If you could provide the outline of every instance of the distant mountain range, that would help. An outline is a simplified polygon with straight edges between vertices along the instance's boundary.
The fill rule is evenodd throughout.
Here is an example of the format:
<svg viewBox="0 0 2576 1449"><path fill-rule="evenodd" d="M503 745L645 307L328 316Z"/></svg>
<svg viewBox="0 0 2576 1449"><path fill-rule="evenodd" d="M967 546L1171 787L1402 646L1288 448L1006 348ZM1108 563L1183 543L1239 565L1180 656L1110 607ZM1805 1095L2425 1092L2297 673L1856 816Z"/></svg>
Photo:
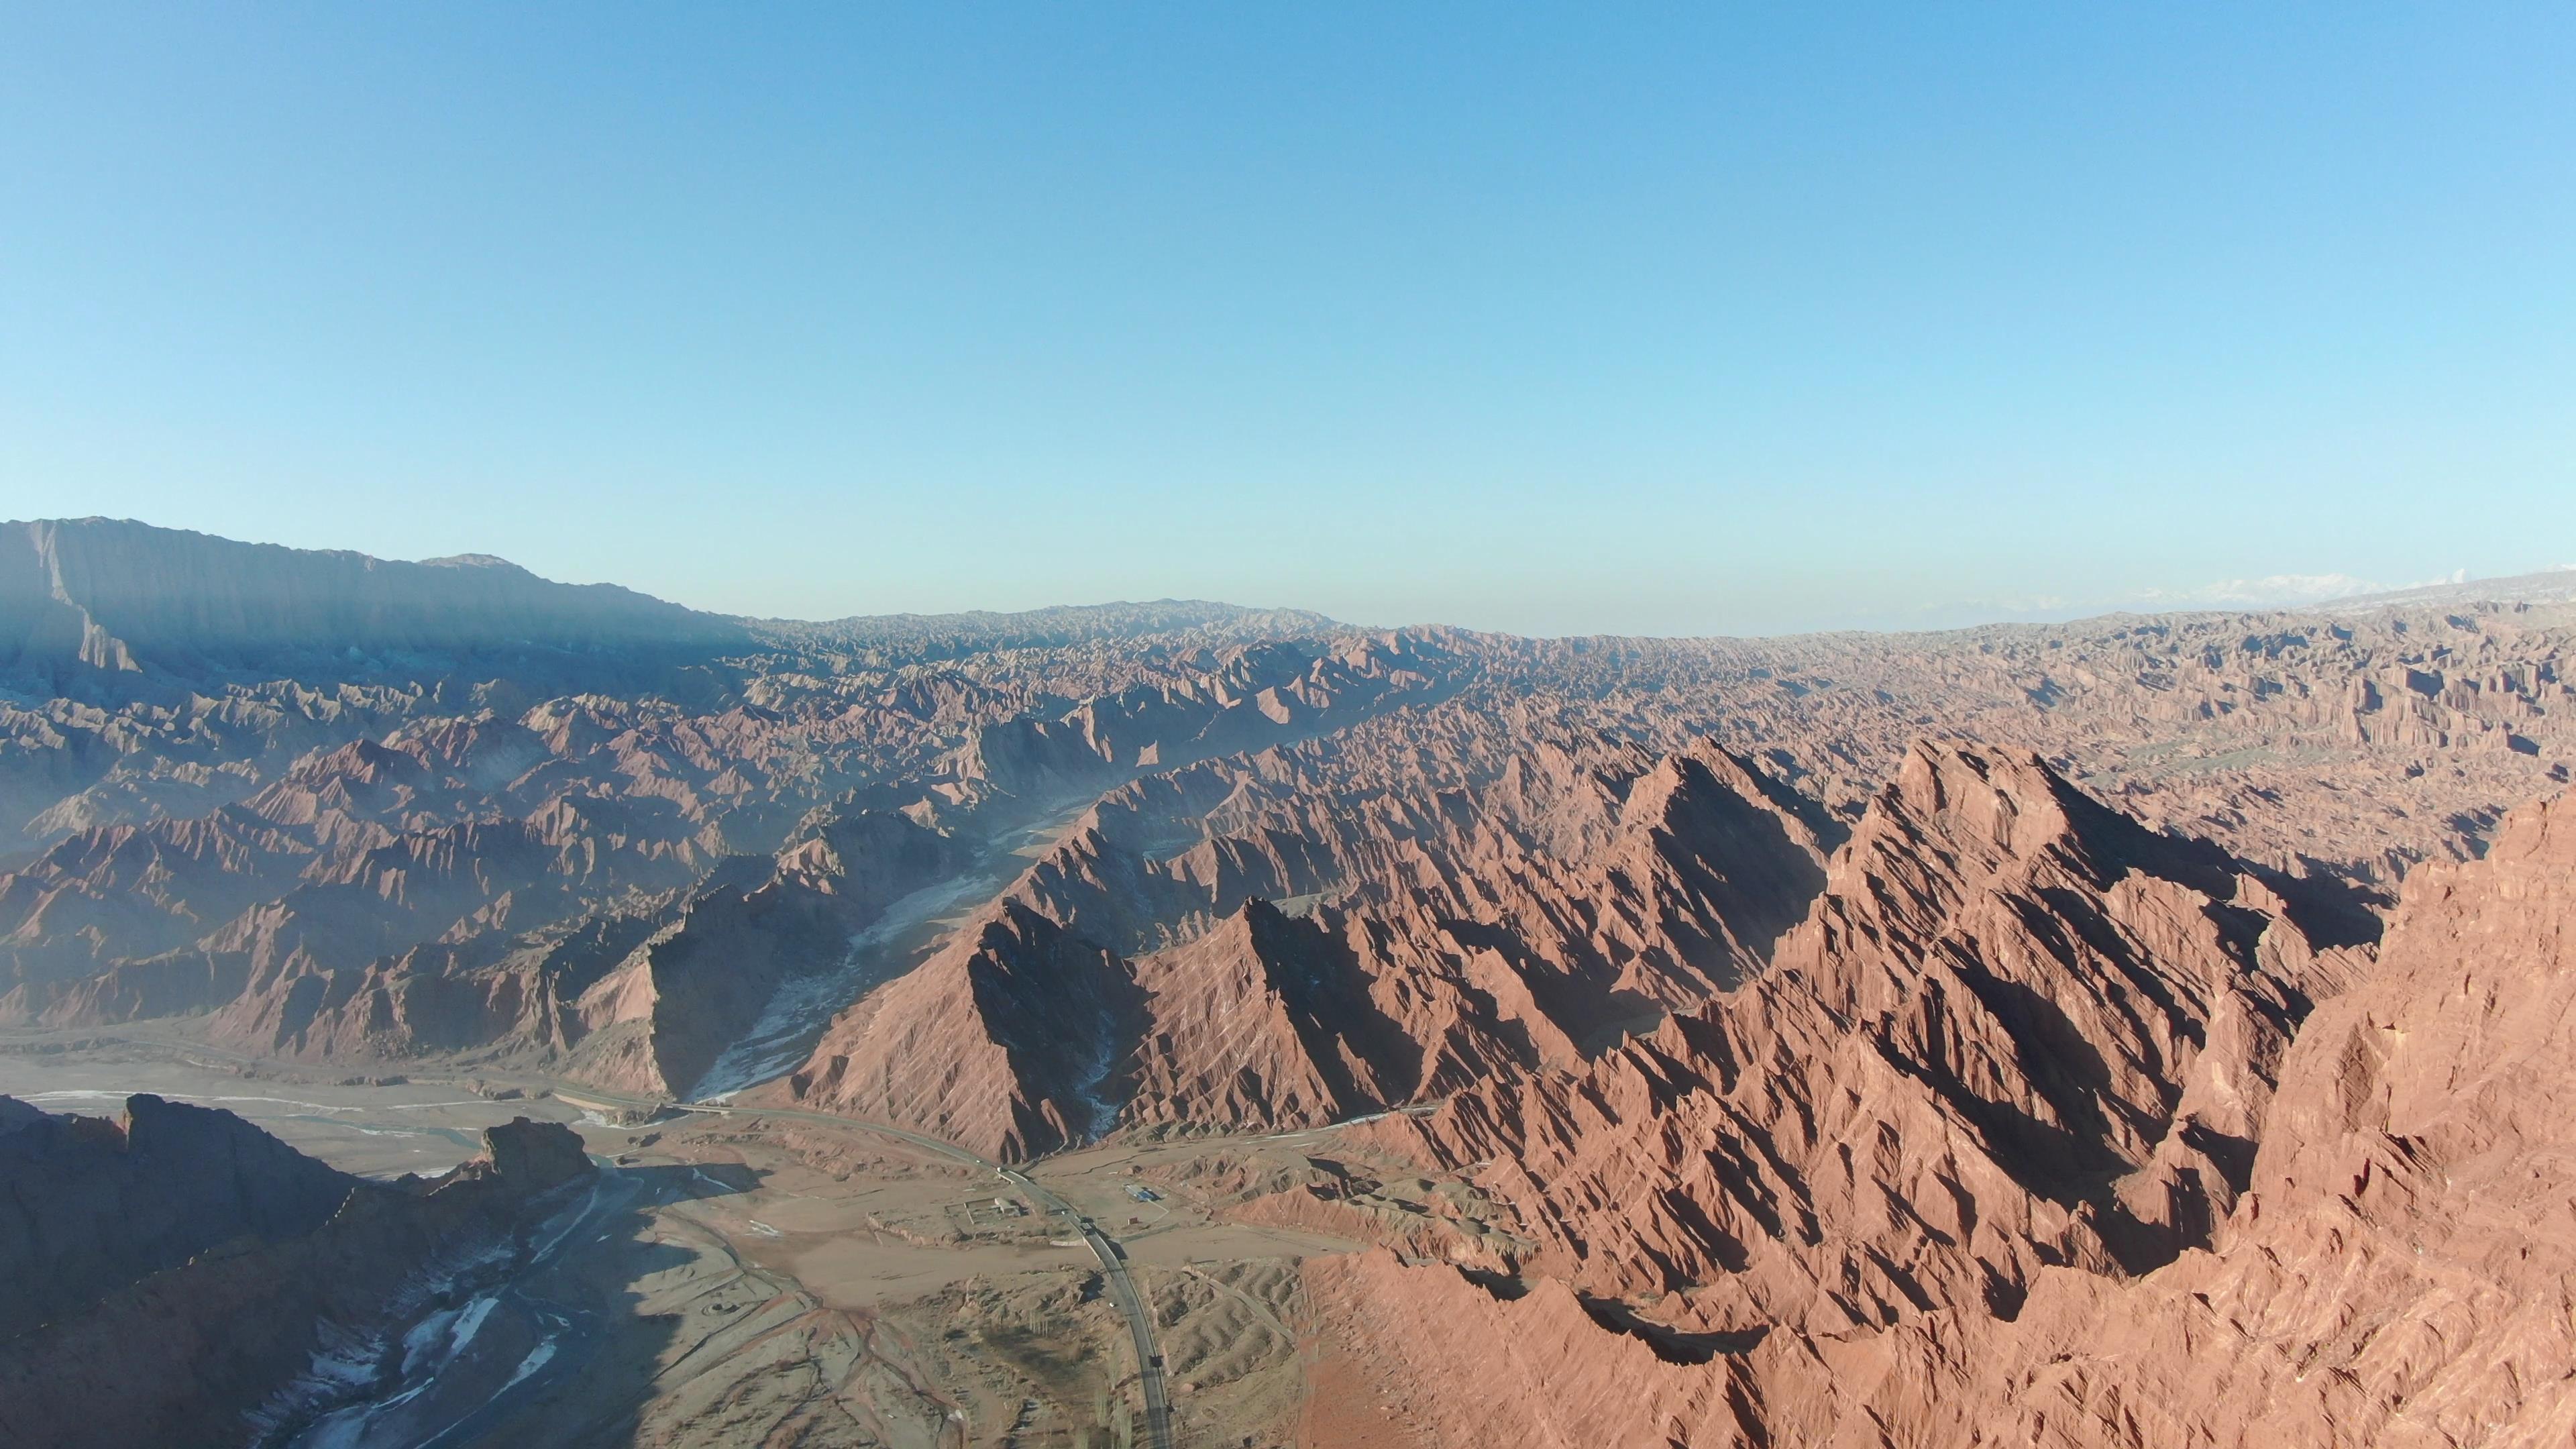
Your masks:
<svg viewBox="0 0 2576 1449"><path fill-rule="evenodd" d="M2537 604L2576 600L2576 566L2519 575L2450 581L2330 599L2313 607L2335 612L2360 612L2389 607L2426 607L2484 602Z"/></svg>
<svg viewBox="0 0 2576 1449"><path fill-rule="evenodd" d="M387 656L454 655L490 651L588 651L638 645L737 645L748 638L743 625L611 585L562 585L485 555L400 563L346 551L311 551L248 543L128 521L93 518L0 524L0 668L58 672L82 668L121 673L233 668L263 670Z"/></svg>
<svg viewBox="0 0 2576 1449"><path fill-rule="evenodd" d="M507 1247L433 1297L403 1287L443 1244L534 1242L518 1210L586 1165L566 1131L495 1134L488 1164L364 1194L227 1122L133 1098L121 1124L0 1108L0 1283L1 1443L210 1444L272 1402L411 1404L412 1347L481 1333L494 1362L562 1373L496 1409L449 1377L476 1442L589 1442L537 1418L574 1400L637 1443L814 1441L803 1406L932 1403L919 1443L945 1442L964 1357L812 1392L811 1365L866 1357L829 1305L818 1244L859 1230L772 1198L675 1218L700 1153L794 1145L806 1181L898 1172L932 1229L866 1228L985 1273L1025 1257L1032 1344L1078 1343L1090 1254L1045 1256L936 1205L1006 1189L814 1149L805 1113L891 1125L1004 1163L1122 1139L1086 1176L1132 1229L1223 1225L1138 1262L1159 1314L1190 1301L1280 1308L1275 1354L1319 1373L1257 1413L1220 1372L1257 1321L1171 1335L1187 1442L1282 1443L1285 1404L1366 1406L1369 1434L1296 1438L1454 1449L1872 1443L1915 1449L2566 1443L2576 1418L2576 1231L2576 609L2559 574L2320 605L1761 639L1525 638L1179 602L807 623L729 619L478 558L412 565L86 520L0 527L0 1064L216 1053L271 1082L384 1080L736 1103L750 1113L623 1139L601 1192L548 1241L664 1275L662 1224L790 1237L763 1260L709 1251L732 1325L677 1336L640 1284ZM988 1396L1057 1444L1115 1391L1116 1356L1049 1347L1058 1366ZM577 1284L615 1344L544 1361L498 1309L503 1283ZM887 1291L866 1344L973 1344L963 1278ZM1167 1256L1291 1242L1368 1245L1258 1271ZM709 1400L698 1366L720 1358L795 1401Z"/></svg>
<svg viewBox="0 0 2576 1449"><path fill-rule="evenodd" d="M316 681L430 679L460 671L545 677L557 687L640 683L673 666L765 649L847 656L877 663L928 662L996 649L1049 648L1206 630L1229 640L1321 636L1345 627L1317 612L1173 599L1048 607L1029 611L867 615L820 621L744 618L697 610L614 584L566 585L484 553L404 563L345 550L305 550L96 517L0 523L0 680L86 692L106 687L287 677ZM2518 576L2468 580L2331 598L2295 606L2336 613L2480 602L2543 603L2576 600L2576 567ZM2245 612L2250 606L2177 597L2169 611Z"/></svg>
<svg viewBox="0 0 2576 1449"><path fill-rule="evenodd" d="M523 668L605 661L619 665L713 656L771 645L934 658L974 649L1044 647L1201 628L1268 637L1330 629L1323 615L1176 600L1051 608L1022 613L904 614L818 622L746 620L695 610L616 585L559 583L493 556L474 554L414 562L385 560L346 550L303 550L105 518L0 523L0 674L52 684L123 675L149 680L284 676L352 678L435 675L477 660Z"/></svg>

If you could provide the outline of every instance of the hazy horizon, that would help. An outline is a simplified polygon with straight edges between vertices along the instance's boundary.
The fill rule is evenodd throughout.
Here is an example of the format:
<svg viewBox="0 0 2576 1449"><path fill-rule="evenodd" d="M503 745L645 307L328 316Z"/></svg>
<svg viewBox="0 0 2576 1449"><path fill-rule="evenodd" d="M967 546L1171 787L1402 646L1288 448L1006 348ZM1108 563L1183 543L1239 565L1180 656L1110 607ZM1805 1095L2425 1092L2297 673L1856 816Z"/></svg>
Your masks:
<svg viewBox="0 0 2576 1449"><path fill-rule="evenodd" d="M2576 12L2541 6L2303 16L2227 10L1703 13L844 11L542 13L473 6L439 10L21 10L0 23L0 178L27 199L0 231L0 514L123 514L235 537L404 557L489 551L564 581L611 581L722 613L811 618L1169 596L1279 602L1356 620L1439 620L1520 633L1758 634L2299 593L2330 577L2377 585L2537 570L2576 557L2576 273L2561 256L2576 208Z"/></svg>
<svg viewBox="0 0 2576 1449"><path fill-rule="evenodd" d="M745 614L711 608L690 599L668 595L621 578L561 579L491 550L469 550L454 554L372 554L365 550L325 546L314 551L364 554L385 561L432 564L495 560L562 583L614 585L703 612L761 623L825 623L863 617L1001 614L1169 603L1219 604L1249 610L1311 613L1354 628L1451 627L1531 637L1769 637L1828 632L1934 632L1998 624L2066 622L2114 614L2286 609L2402 590L2576 570L2576 564L2563 564L2502 575L2475 575L2461 569L2446 577L2391 584L2341 575L2298 575L2220 581L2187 591L2150 591L2122 600L2078 602L2052 598L1964 603L1881 620L1838 621L1810 627L1737 634L1591 630L1545 633L1492 629L1446 617L1355 619L1296 602L1162 594L1051 600L1018 608L892 609L812 616ZM81 518L0 520L9 527L41 522L110 522L169 528L151 520L87 514ZM277 543L200 529L186 530L253 545Z"/></svg>

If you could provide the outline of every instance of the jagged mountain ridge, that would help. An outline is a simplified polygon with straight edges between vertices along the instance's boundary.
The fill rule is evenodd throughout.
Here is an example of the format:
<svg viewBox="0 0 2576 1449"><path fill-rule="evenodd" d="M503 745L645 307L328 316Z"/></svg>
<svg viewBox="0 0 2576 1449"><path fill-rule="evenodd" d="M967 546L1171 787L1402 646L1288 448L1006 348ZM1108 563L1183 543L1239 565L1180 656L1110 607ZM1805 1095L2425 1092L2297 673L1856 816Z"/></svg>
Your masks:
<svg viewBox="0 0 2576 1449"><path fill-rule="evenodd" d="M507 650L267 675L233 655L161 690L45 686L0 709L0 804L23 844L0 869L0 1027L99 1029L146 1017L228 1049L314 1061L479 1064L685 1097L803 1062L751 1101L806 1100L1023 1160L1108 1134L1289 1133L1410 1106L1330 1139L1413 1165L1451 1216L1379 1212L1338 1165L1241 1206L1247 1219L1377 1236L1391 1251L1305 1269L1328 1348L1369 1364L1433 1443L2252 1443L2366 1428L2363 1440L2555 1441L2569 1356L2551 1305L2558 999L2560 831L2521 805L2564 781L2573 745L2566 608L2442 600L2434 607L2167 616L1909 635L1747 641L1523 640L1448 630L1370 631L1185 605L886 626L757 626L739 650L594 649L582 682ZM2540 970L2482 977L2531 943Z"/></svg>
<svg viewBox="0 0 2576 1449"><path fill-rule="evenodd" d="M1344 632L1346 627L1323 615L1304 610L1248 608L1213 600L1162 600L1051 607L1017 612L969 611L959 613L874 615L815 622L780 620L746 621L760 638L786 648L865 655L878 662L922 662L974 653L1062 648L1098 641L1194 631L1241 639L1318 637Z"/></svg>
<svg viewBox="0 0 2576 1449"><path fill-rule="evenodd" d="M1894 932L1832 926L1885 906L1958 924L1980 914L1966 872L1934 867L1954 890L1830 890L1807 925L1809 949L1783 949L1778 989L1724 1000L1575 1077L1492 1084L1421 1123L1380 1123L1371 1132L1444 1163L1490 1151L1486 1174L1538 1250L1495 1268L1527 1275L1516 1283L1381 1252L1309 1265L1334 1345L1370 1364L1423 1446L1571 1443L1971 1445L2546 1444L2576 1428L2576 1334L2566 1321L2568 1029L2576 849L2564 798L2515 812L2485 860L2419 873L2378 949L2313 946L2254 879L2233 906L2267 915L2252 958L2215 983L2187 935L2121 932L2146 956L2124 963L2091 942L2016 970L2024 984L2079 1003L2118 979L2225 988L2253 1012L2208 1018L2191 1053L2148 1060L2138 1029L2193 1003L2178 990L2136 1015L2068 1014L2068 1035L2035 1041L2036 1014L1943 1034L1962 1047L1945 1077L1918 1050L1941 1018L1916 1010L1848 1010L1915 960L1916 983L2016 954L2006 938L1889 958ZM1995 1088L2019 1080L2021 1102L2084 1137L2107 1171L2069 1214L2060 1185L2032 1179L2024 1127L1997 1129ZM2161 1089L2119 1111L2071 1111L2073 1085L2114 1106L2120 1074L2070 1083L2069 1068L2119 1059ZM2144 1257L2101 1230L2159 1205L2186 1208ZM2011 836L2049 811L2027 784L1996 793L2017 810L1970 809ZM1788 1014L1828 1031L1772 1048L1758 1028ZM1836 865L1844 887L1875 876L1859 841ZM2114 907L2127 881L2096 878L2086 904ZM2317 992L2293 1022L2264 1011ZM1869 1051L1835 1051L1835 1032L1873 1039ZM1735 1227L1735 1255L1697 1251ZM2080 1168L2082 1150L2043 1160Z"/></svg>
<svg viewBox="0 0 2576 1449"><path fill-rule="evenodd" d="M782 979L827 964L896 897L961 868L976 855L961 839L1153 762L1313 728L1317 719L1424 688L1425 680L1365 649L1328 661L1268 646L1206 655L1215 671L1082 704L1060 720L962 722L957 744L929 774L813 807L772 861L727 852L752 775L707 721L661 722L594 700L542 707L516 723L487 716L312 753L210 824L165 822L81 832L0 883L0 902L13 902L14 982L0 1009L22 1020L73 1023L217 1008L213 1034L228 1045L299 1055L356 1056L525 1045L582 1058L575 1068L616 1085L685 1092ZM665 921L620 964L579 941L604 942L638 919ZM181 843L233 857L231 870L173 872L162 857ZM779 723L745 711L736 740ZM680 968L711 932L709 967ZM910 835L915 849L893 849L870 832ZM990 740L1039 743L1007 754ZM489 813L534 804L519 820Z"/></svg>
<svg viewBox="0 0 2576 1449"><path fill-rule="evenodd" d="M704 664L759 650L920 663L969 653L1067 647L1189 631L1240 639L1321 636L1341 628L1320 614L1191 600L1054 607L1017 613L897 614L814 622L740 619L691 609L611 584L571 585L548 580L501 558L476 553L407 563L357 553L254 544L132 521L96 518L0 522L0 677L87 694L128 684L197 684L283 675L320 681L501 669L526 676L619 677L580 667L580 657L620 654Z"/></svg>
<svg viewBox="0 0 2576 1449"><path fill-rule="evenodd" d="M1650 764L1635 752L1605 751L1598 771L1563 755L1543 784L1519 766L1491 816L1463 803L1416 815L1399 829L1350 828L1348 810L1301 761L1331 757L1303 746L1141 780L1103 799L944 956L850 1012L790 1084L799 1095L865 1116L931 1127L998 1156L1018 1157L1079 1141L1083 1118L1177 1127L1311 1126L1466 1084L1507 1063L1571 1062L1626 1021L1699 1000L1750 971L1823 877L1812 803L1799 804L1737 759L1707 746ZM1085 1049L1038 1067L1021 1017L1033 1002ZM1534 853L1531 830L1595 838L1569 862ZM996 1051L1013 1065L998 1075L957 1071L953 1063ZM980 1114L995 1080L1011 1084L1011 1115ZM1477 901L1477 882L1518 872L1517 888ZM1272 898L1318 897L1308 917L1282 916Z"/></svg>
<svg viewBox="0 0 2576 1449"><path fill-rule="evenodd" d="M2369 934L2368 916L2293 909L2259 873L2208 849L2154 835L2076 792L2034 757L1959 745L1917 748L1834 861L1823 891L1761 977L1572 1074L1498 1078L1458 1094L1432 1116L1377 1128L1444 1170L1494 1163L1479 1185L1516 1210L1535 1265L1592 1292L1689 1294L1724 1280L1731 1319L1688 1327L1739 1332L1777 1321L1826 1332L1873 1325L1937 1297L2010 1307L2041 1265L2137 1266L2169 1257L2231 1208L2281 1050L2317 996L2329 993L2357 963L2328 927ZM1881 1189L1908 1207L1862 1233L1863 1196ZM1875 1154L1866 1171L1847 1155L1863 1143Z"/></svg>
<svg viewBox="0 0 2576 1449"><path fill-rule="evenodd" d="M0 1021L64 1026L190 1013L232 1048L341 1061L503 1055L650 1091L687 1093L783 985L829 974L896 901L970 886L978 893L927 917L954 947L1016 906L1117 964L1081 1000L1127 1002L1080 1057L987 1083L1035 1114L1011 1128L1032 1152L1114 1109L1151 1131L1306 1124L1471 1087L1509 1069L1572 1068L1753 975L1822 885L1822 858L1857 823L1928 724L2042 757L2148 824L2215 838L2281 880L2339 877L2382 896L2415 861L2473 856L2509 806L2568 768L2567 620L2542 605L2463 606L2440 613L2190 615L1907 635L1742 641L1524 640L1447 630L1339 631L1316 619L1173 604L778 627L697 666L567 695L514 658L326 683L228 676L173 694L0 706L0 812L28 844L0 872ZM815 865L817 839L898 819L929 845ZM851 978L872 993L944 945L911 937L901 953ZM1236 1007L1264 1025L1256 1039L1209 1036L1194 1021ZM1001 1002L941 1017L970 1024L1018 1009ZM1034 833L1053 842L1019 861L1002 844Z"/></svg>

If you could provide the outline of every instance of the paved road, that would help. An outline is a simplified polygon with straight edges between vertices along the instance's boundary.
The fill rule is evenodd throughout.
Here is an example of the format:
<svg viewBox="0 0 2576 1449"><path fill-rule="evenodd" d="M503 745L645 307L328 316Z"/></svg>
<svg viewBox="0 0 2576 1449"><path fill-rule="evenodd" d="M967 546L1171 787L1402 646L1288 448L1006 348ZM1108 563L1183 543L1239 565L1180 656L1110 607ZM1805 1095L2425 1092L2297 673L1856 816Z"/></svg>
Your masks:
<svg viewBox="0 0 2576 1449"><path fill-rule="evenodd" d="M1130 1275L1121 1246L1098 1229L1094 1221L1020 1172L1006 1168L997 1168L998 1173L1049 1209L1076 1222L1103 1269L1114 1302L1128 1319L1138 1361L1150 1443L1157 1449L1170 1449L1169 1409L1162 1360L1152 1334L1153 1315Z"/></svg>
<svg viewBox="0 0 2576 1449"><path fill-rule="evenodd" d="M1170 1416L1162 1358L1153 1335L1153 1314L1129 1272L1122 1247L1073 1205L1019 1171L993 1163L961 1147L930 1135L850 1117L807 1110L692 1102L674 1102L607 1091L585 1085L566 1084L556 1092L557 1098L640 1108L659 1107L699 1114L753 1116L815 1121L895 1138L992 1172L1022 1191L1048 1212L1062 1216L1075 1226L1101 1265L1115 1305L1127 1320L1137 1355L1150 1449L1171 1449Z"/></svg>

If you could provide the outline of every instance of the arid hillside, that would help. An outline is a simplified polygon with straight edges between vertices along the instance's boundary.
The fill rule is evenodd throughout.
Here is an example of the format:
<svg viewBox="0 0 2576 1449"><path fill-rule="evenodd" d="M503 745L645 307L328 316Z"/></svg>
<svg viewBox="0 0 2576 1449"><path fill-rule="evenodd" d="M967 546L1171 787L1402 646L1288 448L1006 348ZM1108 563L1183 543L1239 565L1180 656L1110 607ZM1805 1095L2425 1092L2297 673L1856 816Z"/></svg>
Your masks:
<svg viewBox="0 0 2576 1449"><path fill-rule="evenodd" d="M1380 1387L1402 1441L1427 1445L2547 1445L2576 1434L2568 1121L2576 840L2564 800L2514 811L2483 860L2415 872L2379 945L2323 946L2299 908L2214 850L2180 851L2078 795L2032 762L1926 749L1877 803L1823 900L1767 978L1575 1073L1543 1073L1461 1094L1430 1116L1373 1125L1388 1146L1492 1205L1507 1255L1454 1250L1441 1263L1406 1243L1307 1265L1330 1341Z"/></svg>
<svg viewBox="0 0 2576 1449"><path fill-rule="evenodd" d="M2020 748L2148 826L2211 840L2271 875L2379 911L2414 863L2479 855L2508 807L2554 788L2573 759L2566 603L2458 603L2299 615L2181 615L1935 634L1732 640L1519 639L1442 630L1352 631L1315 617L1184 603L783 626L713 619L630 594L513 583L457 613L439 592L459 569L300 553L98 521L14 526L28 554L26 637L73 608L121 643L85 658L21 649L0 732L0 1022L67 1027L186 1016L227 1049L319 1060L509 1059L665 1095L781 1074L809 1046L793 1091L1025 1154L1108 1130L1305 1125L1452 1092L1509 1068L1567 1067L1757 974L1823 886L1824 866L1920 737ZM493 639L548 639L553 662L492 651ZM734 1049L763 1032L774 1048L756 1064Z"/></svg>
<svg viewBox="0 0 2576 1449"><path fill-rule="evenodd" d="M126 1040L357 1083L410 1075L863 1120L1002 1165L1117 1144L1188 1154L1193 1212L1371 1250L1307 1255L1292 1280L1318 1382L1372 1386L1371 1433L1422 1444L2558 1444L2569 1430L2564 1154L2567 807L2576 740L2576 606L2557 577L2314 609L1751 640L1527 639L1183 602L807 624L718 619L617 590L565 589L488 559L388 565L95 522L13 525L1 553L0 1029L44 1052ZM202 1264L218 1242L112 1217L21 1314L30 1324ZM157 1107L122 1128L40 1125L11 1149L131 1197L165 1169ZM295 1168L270 1197L210 1197L197 1229L279 1245L328 1233L348 1183Z"/></svg>

